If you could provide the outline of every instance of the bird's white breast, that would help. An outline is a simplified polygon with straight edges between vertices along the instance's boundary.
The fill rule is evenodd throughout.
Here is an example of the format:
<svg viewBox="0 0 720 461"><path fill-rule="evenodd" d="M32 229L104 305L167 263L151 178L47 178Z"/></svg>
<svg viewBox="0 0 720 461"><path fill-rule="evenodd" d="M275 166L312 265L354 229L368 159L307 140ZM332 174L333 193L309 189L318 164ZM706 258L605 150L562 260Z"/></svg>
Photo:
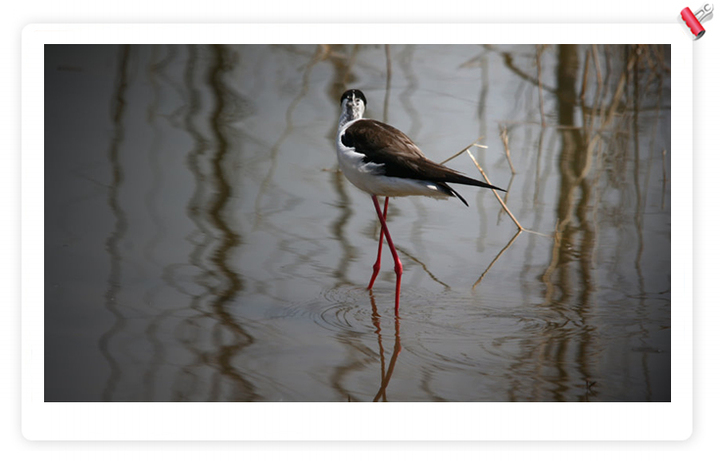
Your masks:
<svg viewBox="0 0 720 461"><path fill-rule="evenodd" d="M439 190L436 185L430 182L404 178L390 177L384 175L382 165L364 161L365 155L356 152L354 148L346 146L342 143L342 137L345 132L357 119L346 124L339 129L336 140L337 156L341 170L351 183L360 189L373 195L384 196L398 196L421 195L439 198L447 198L447 194Z"/></svg>

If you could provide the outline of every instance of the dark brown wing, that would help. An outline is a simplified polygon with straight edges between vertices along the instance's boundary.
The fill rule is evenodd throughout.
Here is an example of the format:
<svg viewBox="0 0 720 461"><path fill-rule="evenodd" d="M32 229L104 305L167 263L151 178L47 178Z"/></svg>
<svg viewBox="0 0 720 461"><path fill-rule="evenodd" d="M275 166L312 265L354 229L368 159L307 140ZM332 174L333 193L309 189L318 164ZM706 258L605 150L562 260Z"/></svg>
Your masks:
<svg viewBox="0 0 720 461"><path fill-rule="evenodd" d="M341 141L346 146L354 148L356 152L363 154L365 162L383 165L383 172L386 176L412 179L443 183L456 183L501 190L502 189L465 176L456 171L436 163L426 158L422 152L408 136L391 126L378 121L367 119L362 119L353 123L342 136Z"/></svg>

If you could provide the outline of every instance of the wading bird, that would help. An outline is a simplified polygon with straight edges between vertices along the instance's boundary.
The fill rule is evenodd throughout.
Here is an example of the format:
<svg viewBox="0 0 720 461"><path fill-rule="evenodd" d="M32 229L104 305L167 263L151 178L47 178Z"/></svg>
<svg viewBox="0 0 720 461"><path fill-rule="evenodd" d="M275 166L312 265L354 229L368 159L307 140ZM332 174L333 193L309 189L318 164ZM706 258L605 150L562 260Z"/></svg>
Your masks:
<svg viewBox="0 0 720 461"><path fill-rule="evenodd" d="M384 234L394 260L396 277L395 312L398 317L402 266L388 229L386 221L389 197L420 195L440 198L457 197L467 206L466 200L447 183L452 183L476 186L504 191L500 188L465 176L451 169L429 160L409 137L394 127L375 120L362 118L368 102L361 90L349 89L341 96L341 109L336 140L337 156L341 170L352 184L371 195L381 226L377 259L373 267L373 273L367 289L371 289L380 269L383 238ZM385 196L384 211L380 207L377 196Z"/></svg>

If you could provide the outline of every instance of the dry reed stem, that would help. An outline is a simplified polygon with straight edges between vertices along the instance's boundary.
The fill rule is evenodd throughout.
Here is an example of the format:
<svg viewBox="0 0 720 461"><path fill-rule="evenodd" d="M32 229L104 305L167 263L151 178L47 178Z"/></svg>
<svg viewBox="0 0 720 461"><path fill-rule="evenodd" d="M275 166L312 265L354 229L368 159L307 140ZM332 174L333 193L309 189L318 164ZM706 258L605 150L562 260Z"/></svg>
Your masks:
<svg viewBox="0 0 720 461"><path fill-rule="evenodd" d="M472 147L475 146L484 148L488 148L486 146L478 144L476 143L485 137L481 136L471 143L458 152L440 163L442 165L448 162L461 155L466 151Z"/></svg>
<svg viewBox="0 0 720 461"><path fill-rule="evenodd" d="M525 230L522 226L517 220L507 206L496 190L493 189L492 191L497 199L513 221L520 230ZM482 168L477 161L468 148L465 151L470 157L473 162L487 183L492 184Z"/></svg>
<svg viewBox="0 0 720 461"><path fill-rule="evenodd" d="M467 153L470 158L487 183L492 184L488 177L469 149L473 146L483 148L487 148L487 146L478 144L477 142L484 137L481 136L472 143L468 145L462 150L443 161L439 164L444 164L464 153ZM496 198L500 203L502 207L516 225L519 231L523 231L545 237L552 238L552 236L550 235L524 228L514 216L496 190L492 190Z"/></svg>
<svg viewBox="0 0 720 461"><path fill-rule="evenodd" d="M505 197L507 198L511 194L512 186L513 183L515 179L515 178L514 174L510 179L505 188ZM500 224L505 213L502 207L498 209L497 214L497 225L501 225Z"/></svg>
<svg viewBox="0 0 720 461"><path fill-rule="evenodd" d="M554 238L554 232L553 235L547 234L532 230L524 228L522 230L525 232L533 234L548 238Z"/></svg>
<svg viewBox="0 0 720 461"><path fill-rule="evenodd" d="M502 141L504 145L505 153L507 159L512 173L513 175L517 174L514 167L510 156L509 145L509 141L508 134L506 126L501 126L500 136ZM543 125L544 127L544 122Z"/></svg>

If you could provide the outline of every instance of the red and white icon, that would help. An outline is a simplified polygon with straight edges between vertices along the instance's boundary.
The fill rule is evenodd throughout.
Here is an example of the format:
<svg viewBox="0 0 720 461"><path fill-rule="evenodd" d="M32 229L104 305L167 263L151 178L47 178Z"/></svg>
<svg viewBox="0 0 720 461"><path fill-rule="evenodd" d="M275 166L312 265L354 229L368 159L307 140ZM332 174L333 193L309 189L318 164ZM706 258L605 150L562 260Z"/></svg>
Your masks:
<svg viewBox="0 0 720 461"><path fill-rule="evenodd" d="M706 33L701 23L705 22L711 19L713 15L713 5L708 3L701 8L695 11L694 13L687 7L683 9L678 17L678 21L691 39L696 40L700 38Z"/></svg>

